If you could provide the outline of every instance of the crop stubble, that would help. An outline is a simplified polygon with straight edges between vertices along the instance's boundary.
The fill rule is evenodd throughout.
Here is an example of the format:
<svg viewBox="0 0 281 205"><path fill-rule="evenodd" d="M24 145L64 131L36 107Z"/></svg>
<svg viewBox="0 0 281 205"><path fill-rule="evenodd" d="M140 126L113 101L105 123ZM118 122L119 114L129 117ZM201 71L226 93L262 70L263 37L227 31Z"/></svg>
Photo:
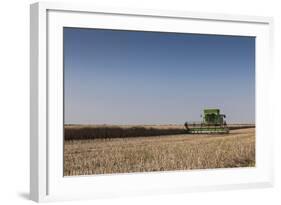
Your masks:
<svg viewBox="0 0 281 205"><path fill-rule="evenodd" d="M64 176L83 175L120 173L160 171L221 168L240 167L250 167L255 166L255 128L241 129L231 130L229 134L205 135L197 135L183 134L147 137L117 138L108 138L69 140L65 140L64 145Z"/></svg>

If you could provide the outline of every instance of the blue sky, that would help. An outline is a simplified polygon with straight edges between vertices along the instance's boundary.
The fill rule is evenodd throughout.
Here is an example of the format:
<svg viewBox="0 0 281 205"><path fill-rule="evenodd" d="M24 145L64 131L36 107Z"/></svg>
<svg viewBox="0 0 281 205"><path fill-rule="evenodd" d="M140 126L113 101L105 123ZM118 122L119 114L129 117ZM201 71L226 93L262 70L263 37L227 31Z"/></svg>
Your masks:
<svg viewBox="0 0 281 205"><path fill-rule="evenodd" d="M204 108L218 108L227 116L226 120L230 123L255 123L255 37L210 35L151 32L90 29L64 28L64 116L66 124L182 124L186 121L192 122L201 120L200 115Z"/></svg>

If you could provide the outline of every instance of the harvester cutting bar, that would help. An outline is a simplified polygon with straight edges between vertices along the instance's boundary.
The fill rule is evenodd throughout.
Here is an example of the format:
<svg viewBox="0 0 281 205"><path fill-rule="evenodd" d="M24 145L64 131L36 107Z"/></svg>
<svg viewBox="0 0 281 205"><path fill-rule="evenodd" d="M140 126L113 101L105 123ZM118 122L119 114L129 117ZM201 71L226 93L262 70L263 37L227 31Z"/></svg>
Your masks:
<svg viewBox="0 0 281 205"><path fill-rule="evenodd" d="M225 134L229 133L229 131L228 127L192 127L187 129L187 132L191 134Z"/></svg>

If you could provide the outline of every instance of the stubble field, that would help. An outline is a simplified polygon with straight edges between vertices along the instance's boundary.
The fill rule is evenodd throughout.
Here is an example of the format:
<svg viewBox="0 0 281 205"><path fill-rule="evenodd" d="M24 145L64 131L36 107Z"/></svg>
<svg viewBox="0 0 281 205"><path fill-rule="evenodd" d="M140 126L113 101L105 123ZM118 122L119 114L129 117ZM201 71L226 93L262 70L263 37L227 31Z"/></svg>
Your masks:
<svg viewBox="0 0 281 205"><path fill-rule="evenodd" d="M70 138L64 142L64 176L83 175L120 173L141 172L159 171L182 170L214 168L247 167L251 167L255 166L255 128L245 128L241 129L237 126L231 130L229 134L218 134L214 135L202 134L180 134L181 127L177 128L177 133L173 135L169 133L172 127L161 127L161 129L166 129L166 134L157 136L158 130L150 130L155 136L133 137L103 137L91 138L87 137Z"/></svg>

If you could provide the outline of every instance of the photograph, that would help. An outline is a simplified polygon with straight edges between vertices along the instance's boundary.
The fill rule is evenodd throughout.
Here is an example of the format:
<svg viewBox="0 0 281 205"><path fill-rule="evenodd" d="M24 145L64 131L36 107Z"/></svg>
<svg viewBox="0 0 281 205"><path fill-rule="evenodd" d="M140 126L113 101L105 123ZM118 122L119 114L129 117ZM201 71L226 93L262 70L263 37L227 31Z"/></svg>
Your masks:
<svg viewBox="0 0 281 205"><path fill-rule="evenodd" d="M255 87L256 38L252 36L244 36L154 31L124 30L93 28L63 27L63 172L63 176L95 175L110 174L179 171L227 168L256 167L255 111L256 101Z"/></svg>

